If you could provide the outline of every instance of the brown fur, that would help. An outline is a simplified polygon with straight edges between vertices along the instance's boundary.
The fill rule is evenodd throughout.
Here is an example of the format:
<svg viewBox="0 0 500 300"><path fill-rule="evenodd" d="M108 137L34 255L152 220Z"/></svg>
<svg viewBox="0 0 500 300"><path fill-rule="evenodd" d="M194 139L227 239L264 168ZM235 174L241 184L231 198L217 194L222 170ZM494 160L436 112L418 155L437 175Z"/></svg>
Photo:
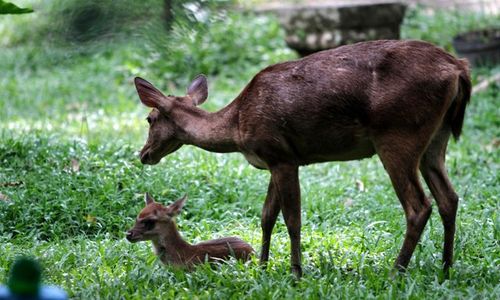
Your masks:
<svg viewBox="0 0 500 300"><path fill-rule="evenodd" d="M180 199L169 206L165 206L156 202L146 194L147 203L145 208L140 212L133 228L127 232L127 239L132 242L151 240L155 252L163 263L178 266L189 267L206 261L213 262L220 262L233 257L240 260L246 261L253 255L254 251L250 245L237 237L229 237L210 240L191 245L183 239L177 229L174 218L180 211L184 203L185 198ZM154 226L148 227L147 222L153 222Z"/></svg>
<svg viewBox="0 0 500 300"><path fill-rule="evenodd" d="M272 231L278 214L282 211L291 241L292 269L296 274L301 275L300 234L300 194L298 167L312 163L361 159L378 154L390 178L405 212L407 227L405 239L395 265L399 269L406 268L431 212L431 206L420 184L418 170L422 173L437 202L445 229L445 241L443 255L445 271L451 266L457 204L458 198L451 185L444 166L446 146L452 133L457 139L461 132L466 106L470 98L471 83L466 62L455 58L441 49L423 41L394 41L387 40L359 43L317 53L298 60L269 66L257 74L234 101L218 112L210 113L195 107L206 99L204 77L197 77L188 89L188 95L181 97L166 97L145 80L136 77L136 87L142 102L153 109L149 116L152 120L148 140L141 152L141 161L146 164L154 164L184 144L190 144L215 152L241 152L251 164L258 168L271 170L271 179L262 213L262 227L263 233L261 261L267 262Z"/></svg>

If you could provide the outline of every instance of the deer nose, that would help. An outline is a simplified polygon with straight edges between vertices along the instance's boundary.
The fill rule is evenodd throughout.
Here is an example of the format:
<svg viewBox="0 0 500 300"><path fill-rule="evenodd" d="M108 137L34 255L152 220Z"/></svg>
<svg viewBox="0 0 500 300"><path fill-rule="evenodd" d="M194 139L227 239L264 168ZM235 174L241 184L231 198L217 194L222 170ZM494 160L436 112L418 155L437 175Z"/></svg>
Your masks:
<svg viewBox="0 0 500 300"><path fill-rule="evenodd" d="M147 164L149 157L150 154L148 149L145 149L141 150L141 151L139 155L140 160L142 164Z"/></svg>

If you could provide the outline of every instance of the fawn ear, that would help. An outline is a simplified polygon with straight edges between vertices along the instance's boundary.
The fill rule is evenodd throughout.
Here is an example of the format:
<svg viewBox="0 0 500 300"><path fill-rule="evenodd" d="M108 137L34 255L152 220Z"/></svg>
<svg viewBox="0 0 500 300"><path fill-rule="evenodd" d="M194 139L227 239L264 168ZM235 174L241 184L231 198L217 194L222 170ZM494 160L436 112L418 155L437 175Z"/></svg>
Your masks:
<svg viewBox="0 0 500 300"><path fill-rule="evenodd" d="M195 77L191 83L187 90L187 95L192 99L193 103L193 105L197 106L203 103L207 99L208 95L207 79L206 78L203 74L200 74Z"/></svg>
<svg viewBox="0 0 500 300"><path fill-rule="evenodd" d="M167 113L170 111L172 104L162 92L155 88L152 84L145 80L137 76L134 80L137 92L141 101L145 106L158 109L163 113Z"/></svg>
<svg viewBox="0 0 500 300"><path fill-rule="evenodd" d="M147 205L153 203L154 203L154 199L149 195L150 194L146 192L144 196L145 205Z"/></svg>
<svg viewBox="0 0 500 300"><path fill-rule="evenodd" d="M171 204L167 207L167 214L173 217L179 214L181 211L187 199L187 194L181 198L177 200Z"/></svg>

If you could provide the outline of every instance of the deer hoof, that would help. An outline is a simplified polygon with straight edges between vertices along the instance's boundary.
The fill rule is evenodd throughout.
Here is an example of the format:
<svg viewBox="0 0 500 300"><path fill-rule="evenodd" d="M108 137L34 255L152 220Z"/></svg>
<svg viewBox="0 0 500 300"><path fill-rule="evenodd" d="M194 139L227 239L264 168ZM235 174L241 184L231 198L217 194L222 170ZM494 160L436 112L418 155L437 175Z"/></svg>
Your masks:
<svg viewBox="0 0 500 300"><path fill-rule="evenodd" d="M292 268L292 273L295 275L296 279L300 279L302 276L302 269L300 265L292 265L291 270Z"/></svg>

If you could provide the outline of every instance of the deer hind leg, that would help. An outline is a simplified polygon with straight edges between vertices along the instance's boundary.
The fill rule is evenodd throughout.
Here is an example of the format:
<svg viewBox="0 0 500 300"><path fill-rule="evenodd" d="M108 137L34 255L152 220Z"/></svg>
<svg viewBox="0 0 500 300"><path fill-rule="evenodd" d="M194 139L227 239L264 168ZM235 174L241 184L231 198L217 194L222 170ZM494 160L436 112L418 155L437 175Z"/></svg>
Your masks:
<svg viewBox="0 0 500 300"><path fill-rule="evenodd" d="M271 168L271 174L278 197L281 209L288 232L289 233L291 249L291 269L298 279L302 276L301 257L301 240L300 236L301 226L301 220L300 189L298 173L298 166L292 165L279 165Z"/></svg>
<svg viewBox="0 0 500 300"><path fill-rule="evenodd" d="M270 181L266 198L262 211L261 228L262 226L262 243L260 261L262 265L266 264L269 258L269 250L271 241L271 237L273 229L280 211L280 205L277 193L272 178Z"/></svg>
<svg viewBox="0 0 500 300"><path fill-rule="evenodd" d="M402 135L398 137L387 137L380 139L376 148L380 158L384 166L390 177L392 184L399 199L404 209L407 225L404 241L402 247L394 265L397 270L404 271L407 267L425 226L431 214L431 205L425 194L418 177L418 171L419 160L424 147L417 142L413 143L404 140ZM402 145L402 141L407 143Z"/></svg>
<svg viewBox="0 0 500 300"><path fill-rule="evenodd" d="M437 203L439 212L443 223L444 229L443 267L444 267L445 276L449 277L449 270L453 261L453 251L455 228L455 224L458 202L458 197L453 188L448 177L445 167L445 154L447 145L450 135L450 128L442 128L436 135L424 154L421 161L420 170L431 192Z"/></svg>

